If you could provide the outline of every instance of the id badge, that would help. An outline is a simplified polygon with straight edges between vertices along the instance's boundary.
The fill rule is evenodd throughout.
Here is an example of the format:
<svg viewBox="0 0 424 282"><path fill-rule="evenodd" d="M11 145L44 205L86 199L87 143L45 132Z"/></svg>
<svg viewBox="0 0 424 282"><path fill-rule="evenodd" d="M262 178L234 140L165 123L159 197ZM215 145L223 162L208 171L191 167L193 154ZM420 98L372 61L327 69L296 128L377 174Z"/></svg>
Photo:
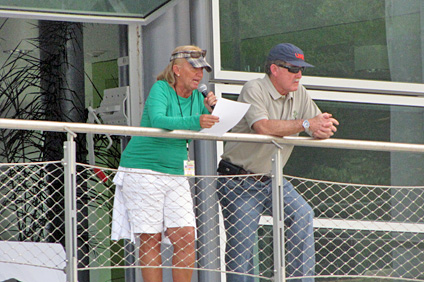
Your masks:
<svg viewBox="0 0 424 282"><path fill-rule="evenodd" d="M195 164L194 160L184 160L184 175L187 176L195 176Z"/></svg>

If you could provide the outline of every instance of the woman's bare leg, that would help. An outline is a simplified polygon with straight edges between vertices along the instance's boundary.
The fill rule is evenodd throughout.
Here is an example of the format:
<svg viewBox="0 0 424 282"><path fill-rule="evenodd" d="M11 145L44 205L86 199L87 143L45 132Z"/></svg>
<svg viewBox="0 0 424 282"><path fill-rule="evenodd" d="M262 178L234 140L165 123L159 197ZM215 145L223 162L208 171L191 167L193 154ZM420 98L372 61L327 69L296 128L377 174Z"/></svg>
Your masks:
<svg viewBox="0 0 424 282"><path fill-rule="evenodd" d="M158 267L161 265L161 250L160 252L161 244L161 233L153 234L148 234L144 233L140 235L140 262L141 266L155 266L155 268L142 268L142 276L144 282L153 282L162 281L162 268Z"/></svg>
<svg viewBox="0 0 424 282"><path fill-rule="evenodd" d="M186 267L192 269L173 269L172 275L173 277L173 281L182 282L190 282L192 277L193 269L195 261L195 231L194 227L180 227L176 228L167 228L167 235L172 243L174 248L174 252L172 261L174 266L179 267Z"/></svg>

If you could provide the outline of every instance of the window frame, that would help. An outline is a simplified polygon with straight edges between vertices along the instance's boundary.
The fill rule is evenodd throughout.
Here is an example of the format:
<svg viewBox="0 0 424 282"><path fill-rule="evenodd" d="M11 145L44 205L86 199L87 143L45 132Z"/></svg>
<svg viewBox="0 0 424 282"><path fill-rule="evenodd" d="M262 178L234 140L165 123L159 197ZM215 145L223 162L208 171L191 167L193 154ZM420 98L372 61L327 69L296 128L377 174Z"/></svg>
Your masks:
<svg viewBox="0 0 424 282"><path fill-rule="evenodd" d="M38 20L67 21L86 23L113 24L119 24L126 25L133 24L146 25L152 22L158 18L179 3L182 0L171 0L145 17L137 17L114 15L91 14L74 12L70 13L66 13L66 11L58 12L47 11L40 9L40 11L34 10L29 10L10 9L0 8L0 17L11 18L33 19Z"/></svg>

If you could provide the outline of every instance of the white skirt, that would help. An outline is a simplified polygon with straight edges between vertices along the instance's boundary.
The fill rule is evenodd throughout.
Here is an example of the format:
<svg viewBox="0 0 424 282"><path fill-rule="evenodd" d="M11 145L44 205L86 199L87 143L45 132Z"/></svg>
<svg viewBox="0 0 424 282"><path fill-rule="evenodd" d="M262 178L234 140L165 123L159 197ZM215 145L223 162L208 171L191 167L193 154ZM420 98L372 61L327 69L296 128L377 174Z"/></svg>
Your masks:
<svg viewBox="0 0 424 282"><path fill-rule="evenodd" d="M188 226L195 226L195 217L193 209L193 202L188 181L186 177L165 174L149 170L126 168L120 167L113 181L116 185L115 195L113 208L112 229L112 240L128 239L135 243L135 234L146 233L154 234L164 232L168 228Z"/></svg>

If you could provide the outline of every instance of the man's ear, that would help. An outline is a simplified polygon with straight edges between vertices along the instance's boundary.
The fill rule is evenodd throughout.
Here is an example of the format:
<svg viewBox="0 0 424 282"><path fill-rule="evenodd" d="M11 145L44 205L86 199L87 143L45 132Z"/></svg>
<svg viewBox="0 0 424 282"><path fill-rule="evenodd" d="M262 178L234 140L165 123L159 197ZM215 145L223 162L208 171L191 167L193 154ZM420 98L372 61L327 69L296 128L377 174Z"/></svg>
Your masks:
<svg viewBox="0 0 424 282"><path fill-rule="evenodd" d="M274 76L276 74L277 70L279 67L275 64L271 64L270 69L271 72Z"/></svg>

